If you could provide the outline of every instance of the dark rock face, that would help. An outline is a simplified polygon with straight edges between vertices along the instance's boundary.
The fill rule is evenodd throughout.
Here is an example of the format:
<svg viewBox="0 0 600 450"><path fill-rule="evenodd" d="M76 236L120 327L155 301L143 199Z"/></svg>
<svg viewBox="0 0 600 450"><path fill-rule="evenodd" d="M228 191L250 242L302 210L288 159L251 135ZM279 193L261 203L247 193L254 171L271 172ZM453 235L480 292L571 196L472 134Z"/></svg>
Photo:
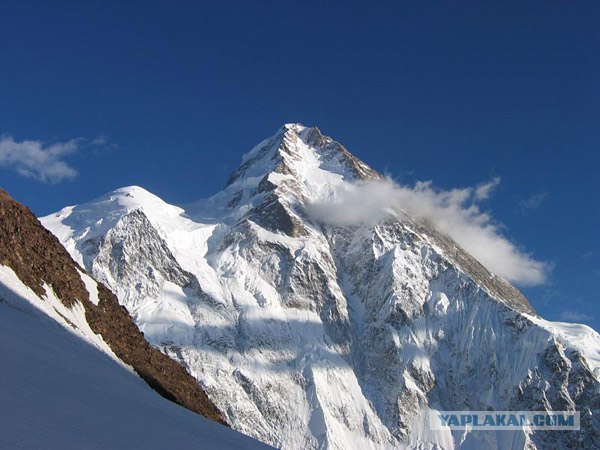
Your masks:
<svg viewBox="0 0 600 450"><path fill-rule="evenodd" d="M600 446L599 420L594 414L600 405L600 396L597 383L584 357L577 351L567 349L559 342L553 342L540 357L539 366L520 383L517 401L525 405L531 410L572 410L580 412L581 429L577 431L543 431L533 434L533 440L539 448L596 448Z"/></svg>
<svg viewBox="0 0 600 450"><path fill-rule="evenodd" d="M309 145L322 148L324 153L331 158L338 158L347 168L351 170L357 180L373 180L384 179L383 175L378 172L367 165L348 151L343 145L333 140L331 137L323 135L317 127L309 128L304 141Z"/></svg>
<svg viewBox="0 0 600 450"><path fill-rule="evenodd" d="M306 236L308 233L302 223L290 210L289 206L286 206L278 196L274 195L267 195L258 207L255 208L251 217L255 222L267 229L274 232L281 232L293 237Z"/></svg>
<svg viewBox="0 0 600 450"><path fill-rule="evenodd" d="M191 283L194 277L182 269L176 261L168 247L151 225L145 214L141 210L137 209L130 212L119 220L115 227L104 236L95 238L85 241L86 253L84 260L85 268L92 277L110 287L110 278L119 279L130 285L137 286L143 284L137 273L123 270L127 265L142 268L143 274L156 281L138 292L141 295L159 294L158 278L170 281L179 286L183 287ZM99 266L104 267L109 266L109 276L95 269Z"/></svg>
<svg viewBox="0 0 600 450"><path fill-rule="evenodd" d="M51 286L58 297L65 306L72 307L78 300L83 304L87 321L94 332L100 334L118 358L132 367L140 377L162 396L190 410L217 422L225 424L222 415L191 375L179 364L150 345L133 322L126 308L120 305L114 294L103 285L98 282L99 304L95 305L90 301L88 292L78 272L81 268L75 263L56 237L42 226L31 211L11 198L6 192L0 189L0 264L10 267L24 284L41 296L45 295L44 284Z"/></svg>
<svg viewBox="0 0 600 450"><path fill-rule="evenodd" d="M76 299L88 299L88 293L77 271L77 266L55 236L43 227L29 209L15 201L4 191L0 188L0 264L12 268L21 281L37 294L41 296L45 294L43 286L44 282L51 284L57 296L68 307L72 306Z"/></svg>

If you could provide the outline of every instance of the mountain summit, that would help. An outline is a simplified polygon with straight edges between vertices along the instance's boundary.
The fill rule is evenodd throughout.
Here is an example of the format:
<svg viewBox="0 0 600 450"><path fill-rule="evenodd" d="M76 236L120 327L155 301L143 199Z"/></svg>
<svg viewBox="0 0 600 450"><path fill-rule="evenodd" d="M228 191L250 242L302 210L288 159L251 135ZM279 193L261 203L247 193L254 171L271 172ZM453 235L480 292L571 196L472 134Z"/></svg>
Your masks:
<svg viewBox="0 0 600 450"><path fill-rule="evenodd" d="M379 174L351 154L343 145L324 135L315 127L309 128L299 124L286 124L272 137L263 141L252 150L244 155L242 164L231 176L227 182L227 186L244 179L267 176L271 173L293 176L297 178L307 180L318 171L325 171L349 181L373 179L382 178Z"/></svg>
<svg viewBox="0 0 600 450"><path fill-rule="evenodd" d="M381 181L384 177L348 152L342 145L313 128L290 123L246 154L221 193L184 207L170 205L139 187L123 188L85 204L68 207L41 220L59 238L72 255L96 279L111 287L150 342L189 369L232 427L275 446L289 449L478 448L541 449L600 445L600 426L592 414L600 402L600 336L587 326L547 322L539 317L521 293L507 281L493 274L447 236L419 217L391 215L380 221L350 225L327 224L311 215L311 205L357 184ZM432 429L427 418L431 410L574 410L581 411L582 433L521 431L476 433Z"/></svg>

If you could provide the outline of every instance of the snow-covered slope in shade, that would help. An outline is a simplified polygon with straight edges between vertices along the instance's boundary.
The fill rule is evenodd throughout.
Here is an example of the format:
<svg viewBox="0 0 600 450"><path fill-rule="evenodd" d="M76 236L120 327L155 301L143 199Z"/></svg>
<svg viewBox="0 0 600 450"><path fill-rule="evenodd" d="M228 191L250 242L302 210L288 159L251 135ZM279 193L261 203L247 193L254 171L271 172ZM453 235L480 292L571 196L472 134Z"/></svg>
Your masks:
<svg viewBox="0 0 600 450"><path fill-rule="evenodd" d="M0 449L129 449L133 448L156 449L178 448L183 449L264 449L268 447L246 436L206 419L162 398L118 359L102 339L89 329L81 305L66 309L50 289L42 299L21 282L11 269L0 265L0 358L2 365L0 380L0 396L2 403L0 410Z"/></svg>
<svg viewBox="0 0 600 450"><path fill-rule="evenodd" d="M600 425L593 413L600 404L598 362L599 336L592 329L542 321L517 289L485 268L450 239L419 218L393 217L379 223L344 227L322 224L311 216L309 206L357 183L379 180L382 176L349 153L343 146L315 129L290 123L248 153L221 193L183 208L171 206L139 187L122 188L87 204L69 207L42 219L93 277L111 287L152 343L187 366L234 428L278 447L290 449L449 448L556 448L600 445ZM534 433L529 432L457 433L430 430L423 419L429 410L581 410L582 433Z"/></svg>

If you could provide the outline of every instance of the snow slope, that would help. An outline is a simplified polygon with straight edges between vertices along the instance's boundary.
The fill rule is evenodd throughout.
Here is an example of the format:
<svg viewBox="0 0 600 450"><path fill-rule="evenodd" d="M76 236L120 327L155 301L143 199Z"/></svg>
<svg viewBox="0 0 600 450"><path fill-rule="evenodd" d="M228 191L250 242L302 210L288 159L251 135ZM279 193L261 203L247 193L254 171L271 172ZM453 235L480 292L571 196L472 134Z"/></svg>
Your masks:
<svg viewBox="0 0 600 450"><path fill-rule="evenodd" d="M21 282L10 268L0 265L0 358L2 365L0 380L0 396L2 403L0 410L0 449L128 449L132 448L161 449L171 448L234 449L260 449L268 447L250 438L195 414L159 396L130 369L120 362L100 337L92 332L87 325L82 306L67 309L49 289L45 298L41 298ZM92 287L96 283L88 280L87 285Z"/></svg>
<svg viewBox="0 0 600 450"><path fill-rule="evenodd" d="M187 367L234 428L273 445L286 449L481 448L558 448L582 445L600 446L600 425L593 414L600 402L597 365L600 337L592 329L542 321L517 289L489 271L447 237L419 218L395 217L376 223L352 226L325 225L311 217L310 206L355 184L383 178L318 129L290 123L247 153L221 193L182 208L170 205L140 187L122 188L86 204L68 207L41 220L94 278L110 286L152 343ZM582 433L553 433L510 432L461 434L430 430L423 418L432 410L466 410L581 410L583 427Z"/></svg>

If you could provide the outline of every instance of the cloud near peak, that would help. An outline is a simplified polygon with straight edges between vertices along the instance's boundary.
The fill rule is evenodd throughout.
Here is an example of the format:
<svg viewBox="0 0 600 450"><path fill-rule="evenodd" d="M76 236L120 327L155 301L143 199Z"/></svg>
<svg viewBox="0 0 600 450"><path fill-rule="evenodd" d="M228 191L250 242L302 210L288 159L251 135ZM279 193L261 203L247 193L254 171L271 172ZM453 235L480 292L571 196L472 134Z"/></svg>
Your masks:
<svg viewBox="0 0 600 450"><path fill-rule="evenodd" d="M0 166L15 170L22 176L32 178L42 182L57 183L66 180L74 179L78 174L76 170L63 159L77 152L86 141L81 138L47 145L40 141L31 140L15 141L12 136L5 135L0 138Z"/></svg>
<svg viewBox="0 0 600 450"><path fill-rule="evenodd" d="M500 182L500 178L495 178L489 182L472 187L447 190L438 189L429 181L416 183L414 187L401 186L389 180L367 182L355 184L348 183L343 190L330 197L309 206L309 212L316 220L333 225L348 225L375 224L391 216L401 216L405 214L426 219L433 223L440 231L448 235L491 271L521 286L539 285L545 282L549 266L545 263L537 260L521 250L504 236L489 214L480 210L479 203L488 198Z"/></svg>

